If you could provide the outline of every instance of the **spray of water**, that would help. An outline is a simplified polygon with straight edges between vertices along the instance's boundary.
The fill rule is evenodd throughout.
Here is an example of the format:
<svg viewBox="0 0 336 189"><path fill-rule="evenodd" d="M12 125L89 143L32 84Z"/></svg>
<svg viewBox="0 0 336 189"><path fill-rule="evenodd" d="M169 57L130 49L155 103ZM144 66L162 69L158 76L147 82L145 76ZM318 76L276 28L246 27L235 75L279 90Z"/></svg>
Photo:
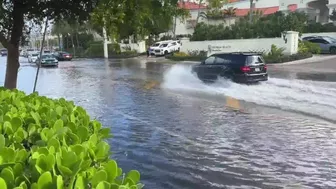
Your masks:
<svg viewBox="0 0 336 189"><path fill-rule="evenodd" d="M221 79L212 84L205 84L198 79L195 75L191 73L191 66L179 65L174 65L164 73L164 81L161 88L178 91L184 91L204 93L227 96L235 98L243 101L256 103L256 104L275 107L304 113L321 117L331 120L336 120L336 85L319 82L299 80L294 80L271 78L267 82L263 82L257 85L241 85L227 80Z"/></svg>

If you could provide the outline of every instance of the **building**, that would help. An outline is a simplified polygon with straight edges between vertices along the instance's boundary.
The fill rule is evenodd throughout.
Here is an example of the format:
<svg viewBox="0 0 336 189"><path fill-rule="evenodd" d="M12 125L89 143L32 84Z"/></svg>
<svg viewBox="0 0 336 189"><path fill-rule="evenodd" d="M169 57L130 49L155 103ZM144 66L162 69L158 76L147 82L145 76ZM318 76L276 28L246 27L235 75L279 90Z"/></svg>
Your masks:
<svg viewBox="0 0 336 189"><path fill-rule="evenodd" d="M336 0L254 0L253 4L254 10L260 11L265 15L273 14L278 11L290 12L297 11L301 11L306 12L311 20L322 23L326 23L330 22L329 16L336 7ZM190 11L191 17L184 21L177 19L175 33L177 35L187 35L193 33L197 18L199 12L204 12L207 8L207 1L204 0L204 4L199 5L199 0L186 0L182 3L179 3L179 6L187 9ZM239 17L246 16L250 9L250 0L229 0L230 3L223 6L222 10L232 7L236 8L236 13L234 18L227 18L225 22L220 20L224 25L229 25L234 23ZM219 21L212 21L204 18L199 18L199 22L209 22L209 24L218 24Z"/></svg>

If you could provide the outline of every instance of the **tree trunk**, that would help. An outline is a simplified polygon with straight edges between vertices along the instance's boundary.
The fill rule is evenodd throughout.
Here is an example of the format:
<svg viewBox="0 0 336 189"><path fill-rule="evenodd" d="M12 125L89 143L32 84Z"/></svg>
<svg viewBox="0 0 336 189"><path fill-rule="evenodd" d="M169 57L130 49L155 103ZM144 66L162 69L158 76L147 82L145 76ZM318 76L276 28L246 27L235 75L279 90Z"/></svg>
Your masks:
<svg viewBox="0 0 336 189"><path fill-rule="evenodd" d="M62 50L61 47L61 37L59 33L57 34L58 42L58 47L60 51Z"/></svg>
<svg viewBox="0 0 336 189"><path fill-rule="evenodd" d="M253 17L253 0L250 0L250 5L249 18L249 22L252 23Z"/></svg>
<svg viewBox="0 0 336 189"><path fill-rule="evenodd" d="M11 31L11 35L8 46L7 64L6 71L4 86L5 88L10 89L15 89L17 85L17 82L18 70L20 66L19 61L19 50L20 40L22 36L24 24L24 6L22 2L20 1L14 1L13 10L13 25Z"/></svg>
<svg viewBox="0 0 336 189"><path fill-rule="evenodd" d="M73 51L73 55L75 58L76 54L76 50L73 37L73 34L69 34L71 35L71 40Z"/></svg>
<svg viewBox="0 0 336 189"><path fill-rule="evenodd" d="M75 34L77 46L77 48L80 48L80 45L78 36L78 32L75 33Z"/></svg>
<svg viewBox="0 0 336 189"><path fill-rule="evenodd" d="M4 87L8 89L15 89L17 85L17 80L19 65L20 67L19 60L19 46L15 46L17 47L10 47L8 48L7 63L5 79Z"/></svg>

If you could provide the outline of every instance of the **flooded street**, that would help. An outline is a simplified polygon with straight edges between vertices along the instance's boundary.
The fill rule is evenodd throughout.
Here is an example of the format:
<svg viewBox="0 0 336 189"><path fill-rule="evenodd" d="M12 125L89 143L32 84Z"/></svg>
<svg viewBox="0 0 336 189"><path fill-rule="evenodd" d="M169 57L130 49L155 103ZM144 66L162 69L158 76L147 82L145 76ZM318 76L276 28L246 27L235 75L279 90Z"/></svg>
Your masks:
<svg viewBox="0 0 336 189"><path fill-rule="evenodd" d="M270 188L336 188L336 84L326 79L315 79L307 73L303 79L302 73L293 74L281 69L270 68L270 80L262 84L253 86L240 85L222 80L212 85L206 85L198 81L189 71L189 65L167 65L151 63L146 64L145 59L118 60L86 59L60 63L58 68L41 68L37 89L40 94L53 98L64 97L87 109L91 116L102 122L104 126L110 127L114 136L110 141L113 156L124 170L136 169L140 171L146 189L177 189ZM28 93L32 92L36 68L22 58L18 82L18 88ZM225 106L227 96L239 99L244 112L235 111ZM0 80L3 84L6 57L0 57Z"/></svg>

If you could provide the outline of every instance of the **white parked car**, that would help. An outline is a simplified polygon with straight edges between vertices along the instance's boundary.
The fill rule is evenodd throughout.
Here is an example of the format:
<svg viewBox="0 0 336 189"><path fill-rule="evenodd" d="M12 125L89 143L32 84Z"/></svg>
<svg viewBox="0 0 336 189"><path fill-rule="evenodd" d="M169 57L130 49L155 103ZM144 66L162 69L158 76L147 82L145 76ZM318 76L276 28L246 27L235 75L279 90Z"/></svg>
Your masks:
<svg viewBox="0 0 336 189"><path fill-rule="evenodd" d="M28 62L31 63L36 63L37 60L39 56L39 53L32 53L28 55Z"/></svg>
<svg viewBox="0 0 336 189"><path fill-rule="evenodd" d="M170 42L165 42L160 44L157 48L154 49L154 54L157 56L165 55L169 54L173 52L179 51L181 46L179 42L177 41L168 41Z"/></svg>
<svg viewBox="0 0 336 189"><path fill-rule="evenodd" d="M171 40L167 41L161 41L157 42L150 46L149 50L149 54L151 55L155 55L155 52L154 51L159 48L159 47L161 44L170 42Z"/></svg>

